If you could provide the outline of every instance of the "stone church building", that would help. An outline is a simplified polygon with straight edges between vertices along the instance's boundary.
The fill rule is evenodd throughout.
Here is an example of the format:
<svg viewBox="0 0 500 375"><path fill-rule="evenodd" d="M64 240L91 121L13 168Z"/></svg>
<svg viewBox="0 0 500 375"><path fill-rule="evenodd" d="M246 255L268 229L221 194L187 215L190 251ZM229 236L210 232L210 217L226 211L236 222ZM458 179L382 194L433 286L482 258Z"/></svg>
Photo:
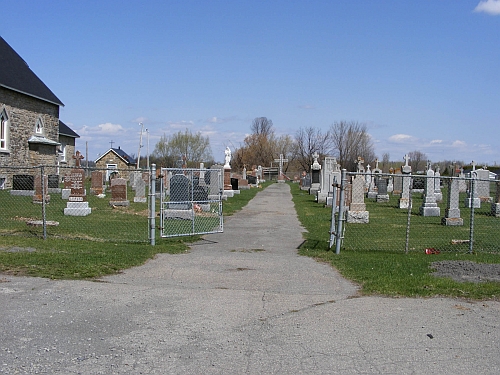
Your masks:
<svg viewBox="0 0 500 375"><path fill-rule="evenodd" d="M72 156L75 151L75 139L80 136L59 120L59 108L64 105L57 97L36 75L27 64L1 36L0 38L0 188L12 188L15 174L26 176L33 175L34 171L28 168L41 165L48 166L45 173L53 176L58 174L58 166L75 164ZM25 167L26 169L12 169L6 167Z"/></svg>

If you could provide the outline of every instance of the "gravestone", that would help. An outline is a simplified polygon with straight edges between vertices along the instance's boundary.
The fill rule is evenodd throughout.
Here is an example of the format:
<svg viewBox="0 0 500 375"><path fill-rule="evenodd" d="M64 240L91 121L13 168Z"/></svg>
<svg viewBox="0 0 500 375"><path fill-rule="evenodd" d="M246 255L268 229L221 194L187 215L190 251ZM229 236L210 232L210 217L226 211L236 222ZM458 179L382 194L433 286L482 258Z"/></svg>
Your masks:
<svg viewBox="0 0 500 375"><path fill-rule="evenodd" d="M357 175L352 179L351 192L351 201L347 215L347 223L369 223L369 213L366 209L366 205L364 202L364 196L365 180L362 175Z"/></svg>
<svg viewBox="0 0 500 375"><path fill-rule="evenodd" d="M120 178L118 177L111 180L111 198L109 202L109 206L129 206L130 202L127 198L127 180L124 178Z"/></svg>
<svg viewBox="0 0 500 375"><path fill-rule="evenodd" d="M463 220L460 216L459 201L459 180L451 177L448 181L448 186L447 207L445 210L445 217L442 218L442 224L448 226L463 226Z"/></svg>
<svg viewBox="0 0 500 375"><path fill-rule="evenodd" d="M365 178L365 191L366 193L369 189L371 182L372 175L371 168L370 164L367 164Z"/></svg>
<svg viewBox="0 0 500 375"><path fill-rule="evenodd" d="M401 171L399 168L395 170L395 173L393 179L393 192L392 190L393 195L399 195L402 193L403 179Z"/></svg>
<svg viewBox="0 0 500 375"><path fill-rule="evenodd" d="M312 165L311 168L311 186L309 190L309 194L314 195L316 195L316 193L320 188L320 174L321 166L318 161L319 154L316 151L313 155L314 160Z"/></svg>
<svg viewBox="0 0 500 375"><path fill-rule="evenodd" d="M440 171L440 167L438 166L437 165L435 173L434 186L434 190L436 201L437 202L441 202L443 198L442 196L441 187Z"/></svg>
<svg viewBox="0 0 500 375"><path fill-rule="evenodd" d="M138 170L134 170L136 171L132 171L129 176L130 184L130 188L131 186L132 190L135 190L137 182L142 179L142 172Z"/></svg>
<svg viewBox="0 0 500 375"><path fill-rule="evenodd" d="M64 215L69 216L86 216L91 213L91 209L86 201L86 195L84 181L85 183L85 171L80 168L80 160L84 157L81 156L79 151L77 151L75 156L72 157L76 160L76 167L70 171L70 173L65 176L65 187L69 187L70 191L66 208L64 208Z"/></svg>
<svg viewBox="0 0 500 375"><path fill-rule="evenodd" d="M383 177L377 177L377 189L376 202L379 203L387 202L389 201L389 197L387 189L387 178Z"/></svg>
<svg viewBox="0 0 500 375"><path fill-rule="evenodd" d="M176 174L171 177L170 186L170 200L167 204L167 208L164 212L166 218L174 218L190 220L194 217L194 213L192 205L193 191L193 187L190 180L183 174Z"/></svg>
<svg viewBox="0 0 500 375"><path fill-rule="evenodd" d="M388 193L392 193L394 189L394 185L393 183L394 179L392 175L388 177L388 181L387 190Z"/></svg>
<svg viewBox="0 0 500 375"><path fill-rule="evenodd" d="M465 199L465 206L468 208L480 208L481 206L481 201L478 196L477 193L477 174L475 170L474 169L471 173L471 179L473 179L469 181L469 187L467 191L467 196Z"/></svg>
<svg viewBox="0 0 500 375"><path fill-rule="evenodd" d="M70 196L69 194L68 200L72 202L82 202L86 201L86 195L84 183L85 181L85 171L80 168L76 168L71 170L69 174L66 175L65 180L65 187L69 187L70 191Z"/></svg>
<svg viewBox="0 0 500 375"><path fill-rule="evenodd" d="M491 213L496 217L500 217L500 180L497 180L495 186L496 184L496 188L495 201L492 203L491 208Z"/></svg>
<svg viewBox="0 0 500 375"><path fill-rule="evenodd" d="M34 178L34 185L35 191L32 199L33 203L42 203L44 198L43 198L45 195L45 201L46 203L50 202L50 195L48 195L48 180L46 175L41 176L38 172Z"/></svg>
<svg viewBox="0 0 500 375"><path fill-rule="evenodd" d="M274 159L274 161L279 163L279 167L278 180L279 183L284 183L285 181L285 179L283 173L283 165L284 163L288 163L288 159L283 157L283 153L282 155L281 153L279 159Z"/></svg>
<svg viewBox="0 0 500 375"><path fill-rule="evenodd" d="M13 184L12 188L10 192L11 195L22 196L30 196L34 195L34 175L13 175Z"/></svg>
<svg viewBox="0 0 500 375"><path fill-rule="evenodd" d="M263 174L263 169L261 165L260 164L257 168L257 176L260 182L263 182L264 181Z"/></svg>
<svg viewBox="0 0 500 375"><path fill-rule="evenodd" d="M464 193L467 192L467 183L465 175L463 168L460 168L460 172L458 176L460 178L459 181L459 191L460 193Z"/></svg>
<svg viewBox="0 0 500 375"><path fill-rule="evenodd" d="M207 172L205 175L205 180L207 183L207 178L208 176L209 191L208 189L209 199L214 200L219 200L220 189L223 189L223 184L224 170L222 165L213 165ZM226 200L227 196L223 190L222 193L222 199Z"/></svg>
<svg viewBox="0 0 500 375"><path fill-rule="evenodd" d="M61 192L61 188L59 186L59 175L54 175L50 174L52 175L48 175L48 193L59 193Z"/></svg>
<svg viewBox="0 0 500 375"><path fill-rule="evenodd" d="M248 175L247 176L247 180L250 185L257 185L257 178L256 176Z"/></svg>
<svg viewBox="0 0 500 375"><path fill-rule="evenodd" d="M405 165L401 167L402 177L399 177L401 182L401 196L398 202L399 209L405 209L409 208L410 196L410 190L411 176L410 178L411 171L411 167L409 164L409 156L406 154L404 157Z"/></svg>
<svg viewBox="0 0 500 375"><path fill-rule="evenodd" d="M91 194L98 195L103 194L103 175L102 171L92 171L91 176Z"/></svg>
<svg viewBox="0 0 500 375"><path fill-rule="evenodd" d="M425 179L424 192L424 198L422 204L420 208L420 215L425 216L440 216L440 209L437 204L434 193L434 171L429 168L427 172L427 178Z"/></svg>
<svg viewBox="0 0 500 375"><path fill-rule="evenodd" d="M192 188L191 184L189 180L185 175L181 174L173 175L170 181L170 202L184 202L191 201L192 193Z"/></svg>
<svg viewBox="0 0 500 375"><path fill-rule="evenodd" d="M370 180L368 187L367 197L371 199L376 199L378 193L378 189L375 183L375 177L373 172L368 168L369 178L369 182Z"/></svg>
<svg viewBox="0 0 500 375"><path fill-rule="evenodd" d="M135 191L134 202L137 203L146 203L147 199L145 195L146 187L146 182L141 178L135 180Z"/></svg>
<svg viewBox="0 0 500 375"><path fill-rule="evenodd" d="M489 170L485 169L477 169L476 172L477 179L476 182L476 190L477 196L481 202L491 203L493 201L490 195L490 174Z"/></svg>
<svg viewBox="0 0 500 375"><path fill-rule="evenodd" d="M317 193L317 199L316 199L318 203L326 203L326 200L329 194L333 189L332 186L334 182L340 182L341 175L340 168L337 162L335 157L326 156L323 161L323 165L321 169L320 180L320 189Z"/></svg>

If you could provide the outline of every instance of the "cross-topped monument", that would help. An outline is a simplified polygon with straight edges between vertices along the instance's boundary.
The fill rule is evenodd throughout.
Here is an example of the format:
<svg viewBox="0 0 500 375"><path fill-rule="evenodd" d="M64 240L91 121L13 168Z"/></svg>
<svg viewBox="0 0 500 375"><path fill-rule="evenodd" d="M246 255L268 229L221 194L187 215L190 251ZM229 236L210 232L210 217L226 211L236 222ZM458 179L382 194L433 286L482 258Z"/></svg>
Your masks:
<svg viewBox="0 0 500 375"><path fill-rule="evenodd" d="M404 158L403 158L405 161L405 166L409 166L409 162L410 158L408 154L405 154Z"/></svg>
<svg viewBox="0 0 500 375"><path fill-rule="evenodd" d="M283 165L284 163L288 163L288 159L283 157L283 153L282 155L281 153L279 159L274 159L275 162L279 162L279 177L281 177L283 172Z"/></svg>
<svg viewBox="0 0 500 375"><path fill-rule="evenodd" d="M472 167L472 171L475 171L476 169L477 163L474 161L471 162Z"/></svg>
<svg viewBox="0 0 500 375"><path fill-rule="evenodd" d="M75 154L75 155L72 156L73 159L75 159L75 167L77 167L77 168L81 166L80 163L81 160L85 158L83 157L85 156L81 155L80 151L77 150Z"/></svg>

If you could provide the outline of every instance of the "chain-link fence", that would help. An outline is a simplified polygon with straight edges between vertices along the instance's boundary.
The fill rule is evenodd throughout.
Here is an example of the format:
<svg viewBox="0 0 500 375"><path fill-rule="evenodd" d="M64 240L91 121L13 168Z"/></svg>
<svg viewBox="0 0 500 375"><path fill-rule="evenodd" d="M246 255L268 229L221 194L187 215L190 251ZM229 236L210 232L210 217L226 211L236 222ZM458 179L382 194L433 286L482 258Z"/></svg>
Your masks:
<svg viewBox="0 0 500 375"><path fill-rule="evenodd" d="M218 233L223 231L222 199L223 195L223 177L221 169L194 169L162 168L161 172L165 182L162 186L161 203L161 237L183 236L213 233Z"/></svg>
<svg viewBox="0 0 500 375"><path fill-rule="evenodd" d="M148 219L151 211L149 203L150 197L150 172L143 170L52 167L40 166L31 168L0 167L0 235L11 235L64 238L69 239L84 239L98 241L129 242L147 242L150 237L150 227Z"/></svg>
<svg viewBox="0 0 500 375"><path fill-rule="evenodd" d="M461 252L500 252L500 181L490 179L487 173L483 176L479 171L473 171L469 177L445 177L436 175L430 170L427 175L346 173L338 189L344 196L343 204L336 198L338 208L331 213L343 209L344 215L334 214L332 224L332 242L336 244L339 240L343 249L355 250L359 249L379 251L418 252L425 251L429 253L446 251Z"/></svg>

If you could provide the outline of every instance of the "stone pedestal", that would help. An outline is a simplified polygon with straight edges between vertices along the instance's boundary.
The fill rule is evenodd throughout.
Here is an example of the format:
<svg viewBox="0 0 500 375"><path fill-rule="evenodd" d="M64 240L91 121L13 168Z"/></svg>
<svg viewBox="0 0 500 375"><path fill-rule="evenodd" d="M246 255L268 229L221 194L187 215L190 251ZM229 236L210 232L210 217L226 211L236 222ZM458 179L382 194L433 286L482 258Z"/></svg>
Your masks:
<svg viewBox="0 0 500 375"><path fill-rule="evenodd" d="M408 209L409 207L409 198L400 198L398 204L400 209Z"/></svg>
<svg viewBox="0 0 500 375"><path fill-rule="evenodd" d="M442 224L448 226L463 226L463 219L461 218L448 218L444 217L443 219L442 217Z"/></svg>
<svg viewBox="0 0 500 375"><path fill-rule="evenodd" d="M379 203L388 202L389 200L389 195L387 194L377 194L376 197L376 202Z"/></svg>
<svg viewBox="0 0 500 375"><path fill-rule="evenodd" d="M67 206L64 210L64 215L71 216L86 216L90 214L92 209L88 207L88 202L67 202Z"/></svg>
<svg viewBox="0 0 500 375"><path fill-rule="evenodd" d="M319 203L323 203L323 204L327 203L327 198L329 194L326 192L325 192L320 191L316 192L316 201Z"/></svg>
<svg viewBox="0 0 500 375"><path fill-rule="evenodd" d="M232 189L231 180L231 169L229 168L224 168L224 181L223 179L224 185L224 190L234 190Z"/></svg>
<svg viewBox="0 0 500 375"><path fill-rule="evenodd" d="M347 223L358 223L365 224L369 223L369 211L353 211L351 210L347 212Z"/></svg>
<svg viewBox="0 0 500 375"><path fill-rule="evenodd" d="M466 198L464 203L467 208L471 208L472 206L475 208L480 208L481 206L481 202L479 198Z"/></svg>
<svg viewBox="0 0 500 375"><path fill-rule="evenodd" d="M491 207L491 211L492 215L496 217L500 217L500 203L492 203Z"/></svg>

